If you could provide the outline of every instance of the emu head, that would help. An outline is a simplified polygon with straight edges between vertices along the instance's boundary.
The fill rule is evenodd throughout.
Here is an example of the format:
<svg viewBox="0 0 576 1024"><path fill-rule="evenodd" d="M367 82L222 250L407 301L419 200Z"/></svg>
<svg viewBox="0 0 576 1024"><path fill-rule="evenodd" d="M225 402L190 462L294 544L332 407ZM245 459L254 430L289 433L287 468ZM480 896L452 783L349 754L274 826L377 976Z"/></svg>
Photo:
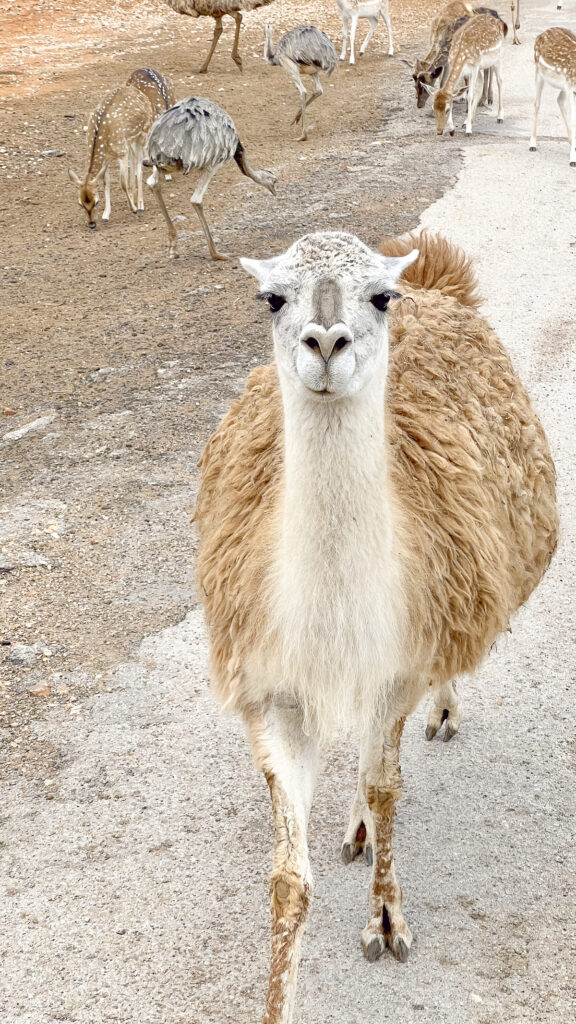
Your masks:
<svg viewBox="0 0 576 1024"><path fill-rule="evenodd" d="M395 285L402 272L418 257L418 249L401 258L385 257L371 250L353 235L337 232L323 232L302 237L280 256L265 260L241 259L242 267L259 281L261 298L267 301L271 311L276 359L281 380L300 394L317 401L332 401L356 395L377 375L385 378L388 360L387 306L396 295Z"/></svg>
<svg viewBox="0 0 576 1024"><path fill-rule="evenodd" d="M82 181L73 169L69 167L69 176L71 181L78 186L79 192L78 202L83 207L87 214L88 218L88 227L93 229L96 228L96 222L94 218L94 210L99 201L97 189L97 184L103 175L105 168L103 167L99 173L91 180Z"/></svg>

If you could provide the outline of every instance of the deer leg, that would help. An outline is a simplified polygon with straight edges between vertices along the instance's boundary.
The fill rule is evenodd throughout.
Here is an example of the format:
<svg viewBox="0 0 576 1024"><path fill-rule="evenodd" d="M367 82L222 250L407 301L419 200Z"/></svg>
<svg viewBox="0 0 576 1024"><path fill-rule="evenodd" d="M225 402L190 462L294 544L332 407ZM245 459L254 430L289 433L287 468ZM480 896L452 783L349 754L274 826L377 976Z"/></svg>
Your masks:
<svg viewBox="0 0 576 1024"><path fill-rule="evenodd" d="M349 65L355 65L354 46L358 19L358 15L353 13L351 17L350 40L350 56Z"/></svg>
<svg viewBox="0 0 576 1024"><path fill-rule="evenodd" d="M494 67L494 73L496 78L498 90L498 100L497 123L503 123L504 116L503 105L502 73L500 63L497 63Z"/></svg>
<svg viewBox="0 0 576 1024"><path fill-rule="evenodd" d="M191 202L199 219L209 247L210 255L213 260L227 260L235 257L233 254L227 254L218 252L213 241L212 236L203 212L203 198L209 183L221 165L206 169L199 179L195 190L191 198Z"/></svg>
<svg viewBox="0 0 576 1024"><path fill-rule="evenodd" d="M368 19L369 21L369 28L366 36L360 48L359 54L362 56L366 50L369 42L373 35L378 23L378 17L372 17Z"/></svg>
<svg viewBox="0 0 576 1024"><path fill-rule="evenodd" d="M168 226L169 242L169 256L175 258L176 254L177 231L169 215L161 192L158 168L154 167L151 175L147 180L148 185L152 191L160 208L162 214Z"/></svg>
<svg viewBox="0 0 576 1024"><path fill-rule="evenodd" d="M576 166L576 104L572 90L561 90L558 95L557 101L559 106L566 126L570 148L570 166Z"/></svg>
<svg viewBox="0 0 576 1024"><path fill-rule="evenodd" d="M312 883L307 844L307 826L317 771L318 755L316 742L304 733L301 713L297 707L286 707L274 704L259 715L246 720L256 762L265 774L271 794L276 843L270 889L272 944L269 983L263 1024L288 1024L292 1021L301 941L312 893Z"/></svg>
<svg viewBox="0 0 576 1024"><path fill-rule="evenodd" d="M222 33L222 16L215 18L215 24L213 37L210 49L203 65L199 68L197 74L205 73L207 70L218 41Z"/></svg>
<svg viewBox="0 0 576 1024"><path fill-rule="evenodd" d="M341 61L345 60L347 51L347 46L349 26L349 20L347 16L341 15L342 25L343 38L342 47L340 55L340 59Z"/></svg>
<svg viewBox="0 0 576 1024"><path fill-rule="evenodd" d="M536 68L535 91L533 126L532 134L529 147L530 151L535 152L537 148L537 128L538 118L544 84L544 79L540 74L538 68Z"/></svg>
<svg viewBox="0 0 576 1024"><path fill-rule="evenodd" d="M519 0L515 4L515 0L511 0L510 8L511 10L511 17L513 28L513 45L520 45L520 41L516 30L520 27L519 16Z"/></svg>
<svg viewBox="0 0 576 1024"><path fill-rule="evenodd" d="M231 56L241 72L243 69L243 64L238 49L240 32L242 21L242 14L240 11L230 12L236 23L235 32Z"/></svg>
<svg viewBox="0 0 576 1024"><path fill-rule="evenodd" d="M374 861L370 897L371 918L362 933L362 945L365 956L371 962L377 959L388 945L396 959L407 961L412 940L411 934L402 914L402 894L396 878L392 850L393 829L396 805L401 795L401 778L399 762L399 746L405 719L401 717L391 725L387 724L370 738L367 750L364 755L366 767L364 787L367 805L371 813L373 822Z"/></svg>
<svg viewBox="0 0 576 1024"><path fill-rule="evenodd" d="M443 739L448 742L459 730L462 720L462 708L460 699L458 695L454 681L449 681L435 691L433 705L429 713L425 733L426 739L433 740L445 721L446 723Z"/></svg>
<svg viewBox="0 0 576 1024"><path fill-rule="evenodd" d="M133 156L135 163L135 173L137 197L137 210L141 212L144 211L143 188L143 158L144 154L141 147L137 147L134 152Z"/></svg>
<svg viewBox="0 0 576 1024"><path fill-rule="evenodd" d="M109 221L111 210L111 169L108 164L104 173L104 209L102 215L102 221L105 222Z"/></svg>
<svg viewBox="0 0 576 1024"><path fill-rule="evenodd" d="M129 155L119 160L120 178L121 186L127 198L131 212L136 212L137 208L131 193L131 172Z"/></svg>
<svg viewBox="0 0 576 1024"><path fill-rule="evenodd" d="M387 11L381 10L380 13L386 25L388 36L389 46L388 51L388 55L392 56L394 53L393 43L391 29L391 24L388 9L385 10Z"/></svg>
<svg viewBox="0 0 576 1024"><path fill-rule="evenodd" d="M474 117L476 105L475 100L475 96L478 77L478 68L472 68L470 73L469 80L467 98L467 116L465 124L465 130L467 135L472 134L472 122Z"/></svg>

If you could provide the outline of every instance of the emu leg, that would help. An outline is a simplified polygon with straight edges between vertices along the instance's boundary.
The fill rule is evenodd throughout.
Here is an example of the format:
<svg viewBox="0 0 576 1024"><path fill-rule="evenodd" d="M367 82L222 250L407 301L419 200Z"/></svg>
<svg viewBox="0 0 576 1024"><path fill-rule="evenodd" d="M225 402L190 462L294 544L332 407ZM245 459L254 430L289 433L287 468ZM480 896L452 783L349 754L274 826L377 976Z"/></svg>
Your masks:
<svg viewBox="0 0 576 1024"><path fill-rule="evenodd" d="M231 55L233 60L236 64L242 73L243 67L242 60L238 51L239 38L242 21L242 15L240 11L232 12L232 16L235 20L236 24L233 46Z"/></svg>
<svg viewBox="0 0 576 1024"><path fill-rule="evenodd" d="M198 69L197 74L205 73L207 70L218 41L222 33L222 16L215 18L215 24L213 38L209 52L203 65Z"/></svg>
<svg viewBox="0 0 576 1024"><path fill-rule="evenodd" d="M221 165L218 165L208 169L203 173L198 181L196 188L191 198L192 203L199 219L207 241L212 260L226 260L234 258L234 254L226 254L218 252L213 241L209 228L204 215L202 203L205 192L212 178Z"/></svg>
<svg viewBox="0 0 576 1024"><path fill-rule="evenodd" d="M432 740L440 730L444 722L446 723L443 737L444 741L449 741L459 730L462 720L462 706L454 681L449 681L435 691L433 705L429 713L425 733L427 740Z"/></svg>
<svg viewBox="0 0 576 1024"><path fill-rule="evenodd" d="M412 940L412 935L402 915L402 894L396 878L392 850L393 830L396 806L402 790L399 760L399 747L405 719L401 718L389 726L385 725L380 733L374 735L366 756L368 765L365 782L366 803L372 815L374 834L374 862L370 898L371 918L362 933L362 943L364 954L371 963L379 958L387 946L399 961L407 961Z"/></svg>
<svg viewBox="0 0 576 1024"><path fill-rule="evenodd" d="M147 180L148 185L152 191L160 208L162 214L168 226L169 244L169 256L173 257L177 256L176 252L177 232L168 212L161 192L159 175L157 167L154 167L152 174Z"/></svg>
<svg viewBox="0 0 576 1024"><path fill-rule="evenodd" d="M263 1024L291 1024L294 1004L301 942L312 891L312 884L307 845L307 827L317 770L317 743L304 733L299 708L273 706L260 716L247 722L256 762L265 774L271 794L276 843L270 886L272 946L268 992Z"/></svg>

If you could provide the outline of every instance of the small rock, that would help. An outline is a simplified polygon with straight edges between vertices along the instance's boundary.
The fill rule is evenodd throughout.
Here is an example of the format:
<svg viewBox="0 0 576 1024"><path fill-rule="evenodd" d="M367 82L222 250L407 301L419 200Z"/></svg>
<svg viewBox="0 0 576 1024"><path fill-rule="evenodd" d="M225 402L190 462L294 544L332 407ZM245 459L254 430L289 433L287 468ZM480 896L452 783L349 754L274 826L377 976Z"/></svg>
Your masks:
<svg viewBox="0 0 576 1024"><path fill-rule="evenodd" d="M8 441L12 441L19 440L31 433L37 432L51 423L55 418L55 414L51 413L35 419L12 431L8 432L3 436L3 440Z"/></svg>
<svg viewBox="0 0 576 1024"><path fill-rule="evenodd" d="M483 1003L483 998L478 994L474 992L470 992L469 996L469 1000L474 1003L479 1004Z"/></svg>
<svg viewBox="0 0 576 1024"><path fill-rule="evenodd" d="M60 149L49 150L41 151L40 155L43 157L52 157L56 156L56 157L65 155L65 151Z"/></svg>
<svg viewBox="0 0 576 1024"><path fill-rule="evenodd" d="M51 692L51 687L46 683L38 683L28 688L28 692L33 696L40 697L46 697L50 696Z"/></svg>
<svg viewBox="0 0 576 1024"><path fill-rule="evenodd" d="M9 408L3 408L2 413L3 415L8 416L16 415L16 410Z"/></svg>
<svg viewBox="0 0 576 1024"><path fill-rule="evenodd" d="M8 656L7 660L12 663L21 665L30 666L35 663L41 652L42 648L41 644L28 645L21 643L17 643L12 645L10 652Z"/></svg>
<svg viewBox="0 0 576 1024"><path fill-rule="evenodd" d="M172 218L172 222L174 223L178 223L187 221L189 219L184 215L177 215Z"/></svg>

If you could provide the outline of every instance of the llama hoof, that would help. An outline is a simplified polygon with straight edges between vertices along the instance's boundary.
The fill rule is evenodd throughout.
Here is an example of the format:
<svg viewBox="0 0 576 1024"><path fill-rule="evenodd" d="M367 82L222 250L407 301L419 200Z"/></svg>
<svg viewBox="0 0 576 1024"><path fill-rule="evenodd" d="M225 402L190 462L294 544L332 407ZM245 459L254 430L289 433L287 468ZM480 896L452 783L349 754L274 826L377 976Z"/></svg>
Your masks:
<svg viewBox="0 0 576 1024"><path fill-rule="evenodd" d="M370 934L362 937L362 946L364 955L369 962L372 963L379 959L386 948L386 944L383 936L370 932Z"/></svg>
<svg viewBox="0 0 576 1024"><path fill-rule="evenodd" d="M460 701L456 700L452 708L440 707L434 703L430 711L425 732L426 739L430 741L436 736L444 723L446 723L443 739L446 742L453 738L459 730L462 719L462 714Z"/></svg>
<svg viewBox="0 0 576 1024"><path fill-rule="evenodd" d="M408 958L409 958L410 946L402 936L396 936L396 938L391 942L390 947L392 953L397 960L403 963L407 962Z"/></svg>
<svg viewBox="0 0 576 1024"><path fill-rule="evenodd" d="M356 830L351 832L353 839L351 840L349 831L341 847L341 859L344 864L348 865L363 854L366 864L370 867L373 863L373 850L372 845L367 839L367 832L365 824L362 820Z"/></svg>

